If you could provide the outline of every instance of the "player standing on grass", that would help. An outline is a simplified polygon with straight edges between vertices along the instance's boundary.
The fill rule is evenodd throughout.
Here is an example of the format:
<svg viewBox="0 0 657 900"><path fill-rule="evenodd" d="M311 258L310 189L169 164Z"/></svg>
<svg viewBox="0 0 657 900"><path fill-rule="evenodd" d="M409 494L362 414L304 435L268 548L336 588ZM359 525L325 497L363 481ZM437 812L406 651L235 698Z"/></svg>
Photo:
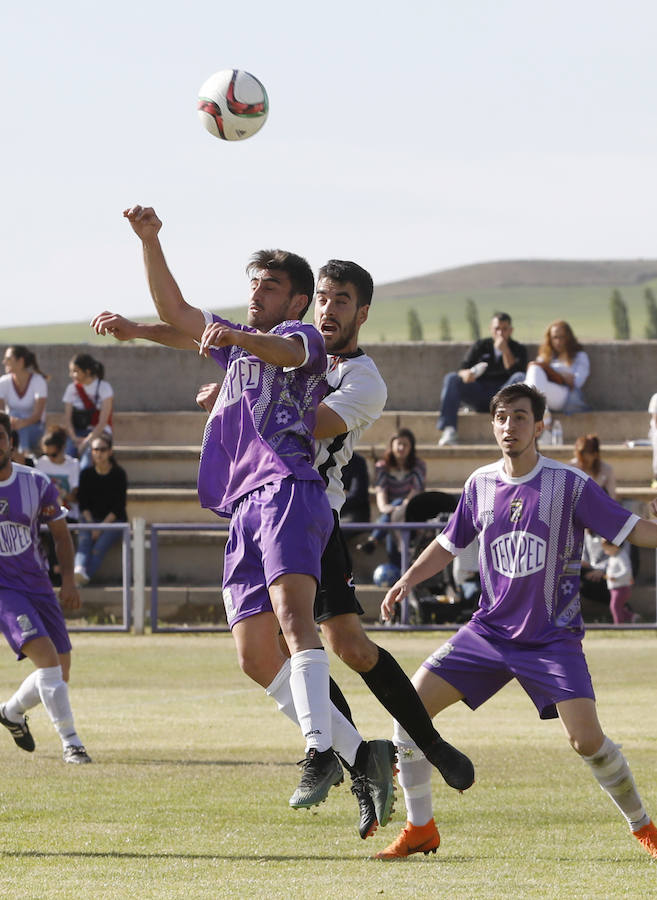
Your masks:
<svg viewBox="0 0 657 900"><path fill-rule="evenodd" d="M339 526L339 512L345 500L341 472L362 432L380 417L386 398L386 387L372 359L358 347L359 330L367 319L373 293L371 274L352 261L330 260L319 272L314 304L314 324L323 336L329 359L327 375L330 390L317 409L315 464L327 484L327 492L334 519L334 528L322 558L321 584L315 600L315 618L333 651L364 679L371 691L416 741L452 787L462 790L470 786L474 777L471 761L440 738L407 675L387 651L370 640L360 622L362 610L355 593L350 556ZM385 755L384 741L363 741L358 732L340 728L340 734L347 745L339 747L334 733L334 744L352 777L352 790L358 801L361 814L358 833L364 838L389 820L392 798L383 778L372 779L373 762L367 758L373 749ZM92 325L98 333L113 333L120 341L141 337L171 346L190 347L189 341L173 332L168 325L135 323L107 311L94 318ZM294 713L289 686L290 662L272 648L274 679L263 685L286 714ZM219 389L217 385L205 385L199 393L198 402L210 413ZM353 723L349 706L335 682L331 679L331 698L339 710Z"/></svg>
<svg viewBox="0 0 657 900"><path fill-rule="evenodd" d="M76 609L80 608L80 597L73 578L73 546L66 522L66 510L60 506L56 486L39 470L11 462L11 426L9 416L1 412L0 417L0 627L19 660L28 657L36 667L7 702L0 707L0 723L9 730L16 744L25 751L32 752L36 746L24 712L42 702L62 741L64 762L78 764L92 762L75 730L67 684L70 668L71 645L63 615L49 579L47 560L42 556L39 543L40 524L47 524L53 538L61 573L61 602L65 608Z"/></svg>
<svg viewBox="0 0 657 900"><path fill-rule="evenodd" d="M470 622L426 660L412 680L432 717L460 699L474 710L515 677L537 707L541 719L559 717L572 746L588 765L592 774L625 817L633 834L653 857L657 857L657 831L642 803L626 760L617 745L603 733L597 716L594 692L582 648L584 629L578 598L584 528L590 527L617 546L627 539L638 546L657 547L657 523L642 519L622 508L580 470L540 456L536 444L543 430L544 396L524 383L501 389L490 402L494 435L503 460L476 470L468 480L456 511L445 529L388 592L382 604L382 614L387 620L412 587L444 569L459 551L480 537L481 602ZM430 769L397 723L394 740L400 748L400 780L407 804L408 822L395 842L375 856L381 859L393 859L435 850L441 842L432 815Z"/></svg>
<svg viewBox="0 0 657 900"><path fill-rule="evenodd" d="M133 207L123 212L141 241L150 290L160 319L199 343L201 353L212 357L226 372L221 392L205 427L198 480L200 504L231 520L224 562L223 597L242 669L262 684L262 648L269 645L280 624L291 654L291 690L296 716L307 743L303 779L289 802L293 806L311 806L325 799L331 786L342 781L342 769L332 747L328 660L315 629L312 612L322 553L332 529L332 518L322 480L315 469L312 437L317 406L326 392L326 356L322 338L314 327L300 323L314 292L313 274L305 259L283 251L261 251L253 255L246 271L251 276L247 326L235 325L187 304L167 265L158 236L162 224L152 208Z"/></svg>

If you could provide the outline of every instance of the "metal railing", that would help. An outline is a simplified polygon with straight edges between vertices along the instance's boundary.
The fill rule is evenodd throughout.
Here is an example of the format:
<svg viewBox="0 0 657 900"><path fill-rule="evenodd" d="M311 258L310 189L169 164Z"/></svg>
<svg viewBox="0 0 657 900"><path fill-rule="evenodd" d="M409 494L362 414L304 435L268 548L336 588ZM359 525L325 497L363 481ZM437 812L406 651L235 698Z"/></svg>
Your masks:
<svg viewBox="0 0 657 900"><path fill-rule="evenodd" d="M132 549L131 528L130 522L96 523L79 522L81 523L67 523L69 531L74 531L78 532L99 530L118 531L122 532L122 624L93 624L81 625L67 624L68 631L73 633L102 631L109 632L130 632L132 623L132 576L131 553ZM49 528L45 525L40 528L41 533L49 534ZM81 597L84 605L84 596L82 592Z"/></svg>

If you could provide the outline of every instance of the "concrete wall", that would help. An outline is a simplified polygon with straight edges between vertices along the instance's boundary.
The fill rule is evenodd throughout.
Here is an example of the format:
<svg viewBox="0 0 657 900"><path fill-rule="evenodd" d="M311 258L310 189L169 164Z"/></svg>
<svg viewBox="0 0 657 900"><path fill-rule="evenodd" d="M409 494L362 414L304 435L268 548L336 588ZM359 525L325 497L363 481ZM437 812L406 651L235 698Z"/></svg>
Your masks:
<svg viewBox="0 0 657 900"><path fill-rule="evenodd" d="M68 360L78 352L87 352L104 363L108 380L114 388L117 410L128 411L160 410L181 410L194 408L195 391L203 382L215 380L222 374L216 364L190 351L180 351L141 343L137 344L119 344L102 347L83 345L33 345L41 368L50 375L48 411L57 413L61 408L61 397L68 382ZM457 369L469 345L460 343L417 343L363 345L377 364L388 386L388 410L429 410L438 408L443 376L448 372ZM645 410L651 395L657 391L657 342L638 341L634 342L600 342L587 344L592 366L591 376L585 388L586 396L595 410ZM528 345L530 359L536 355L536 345Z"/></svg>

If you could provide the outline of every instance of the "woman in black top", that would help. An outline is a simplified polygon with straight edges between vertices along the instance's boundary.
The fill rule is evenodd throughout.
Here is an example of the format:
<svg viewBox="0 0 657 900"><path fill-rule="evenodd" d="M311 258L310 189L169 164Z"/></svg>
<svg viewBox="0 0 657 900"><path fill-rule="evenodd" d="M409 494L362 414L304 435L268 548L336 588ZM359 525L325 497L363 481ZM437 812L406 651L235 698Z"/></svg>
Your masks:
<svg viewBox="0 0 657 900"><path fill-rule="evenodd" d="M78 495L81 522L95 523L123 522L127 521L126 507L127 481L125 470L115 462L112 452L112 443L110 434L104 433L91 441L92 465L81 471ZM78 548L75 557L75 577L78 585L86 585L100 566L105 555L111 545L120 539L121 534L117 529L82 530L79 535Z"/></svg>

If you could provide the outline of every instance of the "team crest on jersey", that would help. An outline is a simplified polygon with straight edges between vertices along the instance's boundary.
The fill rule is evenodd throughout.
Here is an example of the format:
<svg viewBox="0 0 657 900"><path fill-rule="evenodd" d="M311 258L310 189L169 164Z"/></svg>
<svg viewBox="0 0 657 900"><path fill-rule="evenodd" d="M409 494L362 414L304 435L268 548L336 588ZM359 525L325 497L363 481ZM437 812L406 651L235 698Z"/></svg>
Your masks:
<svg viewBox="0 0 657 900"><path fill-rule="evenodd" d="M516 498L510 501L510 522L515 523L519 521L521 517L523 508L523 502L522 498Z"/></svg>
<svg viewBox="0 0 657 900"><path fill-rule="evenodd" d="M59 511L59 507L55 505L47 505L42 508L42 515L46 518L51 518L55 516Z"/></svg>
<svg viewBox="0 0 657 900"><path fill-rule="evenodd" d="M0 500L0 515L4 515L8 513L9 507L9 502L5 497Z"/></svg>

